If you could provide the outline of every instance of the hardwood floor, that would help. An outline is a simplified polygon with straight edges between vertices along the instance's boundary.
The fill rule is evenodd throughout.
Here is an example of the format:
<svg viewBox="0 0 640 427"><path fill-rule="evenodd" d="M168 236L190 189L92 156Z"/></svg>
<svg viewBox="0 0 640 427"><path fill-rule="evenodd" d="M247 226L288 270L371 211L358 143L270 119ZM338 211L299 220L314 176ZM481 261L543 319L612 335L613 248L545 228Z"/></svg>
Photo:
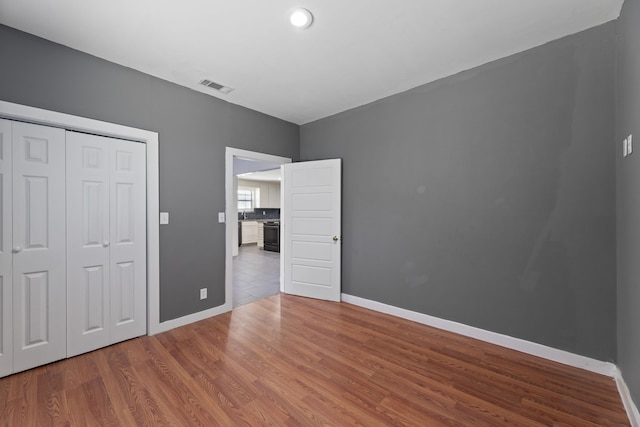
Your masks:
<svg viewBox="0 0 640 427"><path fill-rule="evenodd" d="M97 351L0 379L0 424L7 426L137 426L237 426L349 425L466 426L528 426L551 425L578 426L629 425L613 379L343 303L332 303L284 295L278 295L239 307L231 312L151 337L141 337Z"/></svg>

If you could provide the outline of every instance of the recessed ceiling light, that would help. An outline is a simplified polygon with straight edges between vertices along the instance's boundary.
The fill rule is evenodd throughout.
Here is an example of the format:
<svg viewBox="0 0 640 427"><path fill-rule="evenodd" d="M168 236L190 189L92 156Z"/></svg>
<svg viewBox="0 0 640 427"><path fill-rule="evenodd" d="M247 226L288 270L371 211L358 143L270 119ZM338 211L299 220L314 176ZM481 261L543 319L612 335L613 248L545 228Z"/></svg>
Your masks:
<svg viewBox="0 0 640 427"><path fill-rule="evenodd" d="M292 10L290 14L290 20L291 24L297 28L302 29L306 29L312 24L313 20L313 16L309 10L302 8L297 8Z"/></svg>

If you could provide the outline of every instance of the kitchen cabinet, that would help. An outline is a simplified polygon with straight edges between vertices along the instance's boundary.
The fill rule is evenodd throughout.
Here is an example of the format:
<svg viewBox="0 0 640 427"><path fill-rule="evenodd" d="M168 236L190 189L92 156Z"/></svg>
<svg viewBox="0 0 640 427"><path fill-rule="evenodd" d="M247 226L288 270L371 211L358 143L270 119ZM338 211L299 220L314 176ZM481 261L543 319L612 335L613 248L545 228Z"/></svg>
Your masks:
<svg viewBox="0 0 640 427"><path fill-rule="evenodd" d="M258 239L258 221L242 221L242 244L248 244L257 243Z"/></svg>
<svg viewBox="0 0 640 427"><path fill-rule="evenodd" d="M258 189L260 194L257 208L280 208L280 182L255 181L240 179L242 180L238 180L238 186L241 187Z"/></svg>
<svg viewBox="0 0 640 427"><path fill-rule="evenodd" d="M269 185L269 206L265 206L265 207L274 208L280 208L280 183L278 182L274 182L272 183L268 183Z"/></svg>
<svg viewBox="0 0 640 427"><path fill-rule="evenodd" d="M258 222L258 235L257 242L258 248L263 249L264 247L264 223L262 222Z"/></svg>

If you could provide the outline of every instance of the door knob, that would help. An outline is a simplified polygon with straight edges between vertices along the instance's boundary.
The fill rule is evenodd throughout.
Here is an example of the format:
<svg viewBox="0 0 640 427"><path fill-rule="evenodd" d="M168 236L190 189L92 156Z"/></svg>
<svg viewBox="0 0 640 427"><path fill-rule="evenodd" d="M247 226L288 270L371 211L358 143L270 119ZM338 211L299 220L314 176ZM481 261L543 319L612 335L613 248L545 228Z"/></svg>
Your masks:
<svg viewBox="0 0 640 427"><path fill-rule="evenodd" d="M109 245L109 241L107 240L106 239L103 243L103 247L108 247Z"/></svg>
<svg viewBox="0 0 640 427"><path fill-rule="evenodd" d="M333 236L333 241L338 241L339 239L339 237L337 236Z"/></svg>
<svg viewBox="0 0 640 427"><path fill-rule="evenodd" d="M13 248L13 253L18 253L22 251L22 250L21 246L17 246Z"/></svg>

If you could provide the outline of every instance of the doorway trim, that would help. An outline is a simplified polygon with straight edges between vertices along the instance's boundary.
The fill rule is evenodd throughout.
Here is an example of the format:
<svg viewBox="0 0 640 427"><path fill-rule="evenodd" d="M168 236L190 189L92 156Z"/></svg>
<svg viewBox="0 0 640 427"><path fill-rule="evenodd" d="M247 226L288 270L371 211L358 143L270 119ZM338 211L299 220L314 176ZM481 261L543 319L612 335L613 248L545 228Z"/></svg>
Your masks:
<svg viewBox="0 0 640 427"><path fill-rule="evenodd" d="M147 233L147 334L152 335L162 331L160 320L159 275L159 173L158 150L158 133L140 129L72 115L8 102L0 100L0 117L10 119L95 134L122 139L140 142L146 145L146 182L147 211L146 215Z"/></svg>
<svg viewBox="0 0 640 427"><path fill-rule="evenodd" d="M233 170L234 158L270 163L281 164L291 163L292 159L290 158L245 150L230 147L226 147L225 154L225 246L225 304L221 307L223 311L229 311L233 309L233 258L232 254L233 248L233 226L237 227L237 206L234 205L234 175Z"/></svg>

